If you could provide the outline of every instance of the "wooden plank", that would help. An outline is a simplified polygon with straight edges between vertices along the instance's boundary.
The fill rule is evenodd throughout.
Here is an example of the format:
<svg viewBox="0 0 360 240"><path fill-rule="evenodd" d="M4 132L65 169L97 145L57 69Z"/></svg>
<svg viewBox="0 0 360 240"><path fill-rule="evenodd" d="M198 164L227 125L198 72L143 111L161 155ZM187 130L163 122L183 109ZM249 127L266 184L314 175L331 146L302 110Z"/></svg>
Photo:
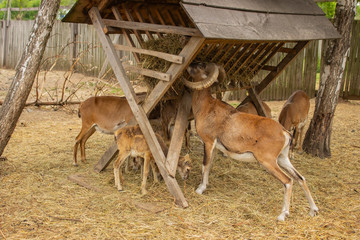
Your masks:
<svg viewBox="0 0 360 240"><path fill-rule="evenodd" d="M181 2L192 4L200 5L204 5L215 8L219 7L223 8L230 9L245 11L272 13L302 14L317 15L324 15L321 9L315 4L313 0L290 0L292 1L284 0L255 0L257 1L249 0L243 0L240 2L237 0L184 0Z"/></svg>
<svg viewBox="0 0 360 240"><path fill-rule="evenodd" d="M184 57L184 63L181 65L173 63L169 68L167 72L172 75L171 81L167 82L160 81L149 95L146 102L143 105L144 111L149 114L156 105L165 93L179 76L182 72L189 64L196 55L197 52L200 51L202 45L205 39L204 38L192 37L187 44L180 53L179 55Z"/></svg>
<svg viewBox="0 0 360 240"><path fill-rule="evenodd" d="M205 38L213 39L232 40L230 39L243 40L262 41L265 39L268 41L298 41L324 39L333 39L341 37L331 23L325 16L280 14L265 12L261 13L255 12L247 12L234 10L223 8L214 8L203 5L182 4L189 16Z"/></svg>
<svg viewBox="0 0 360 240"><path fill-rule="evenodd" d="M115 157L116 156L118 152L118 148L116 142L114 142L110 147L102 156L95 166L94 165L94 170L99 173L100 172L104 170Z"/></svg>
<svg viewBox="0 0 360 240"><path fill-rule="evenodd" d="M184 61L184 57L166 53L150 50L127 46L124 45L114 44L115 49L117 50L134 52L149 55L154 56L165 60L171 62L179 64L182 64Z"/></svg>
<svg viewBox="0 0 360 240"><path fill-rule="evenodd" d="M98 34L100 40L112 66L114 72L124 92L130 107L137 122L147 142L150 149L161 174L167 186L170 193L174 196L176 204L186 208L188 204L175 178L170 177L164 165L165 161L165 156L157 139L143 108L137 105L136 97L133 89L129 81L121 64L120 60L117 56L116 51L109 36L105 35L103 31L104 23L103 23L99 12L97 8L93 7L89 12L89 15Z"/></svg>
<svg viewBox="0 0 360 240"><path fill-rule="evenodd" d="M90 190L97 192L102 192L102 190L98 188L93 186L87 182L86 178L80 175L76 174L72 175L70 175L69 174L68 179L73 182Z"/></svg>
<svg viewBox="0 0 360 240"><path fill-rule="evenodd" d="M146 23L133 22L116 20L104 19L103 21L106 26L116 27L122 29L130 29L136 31L141 30L145 31L146 30L156 32L161 32L171 34L176 34L190 36L195 36L199 37L202 36L200 32L196 29L194 28L190 28L174 26L162 25L158 24ZM103 29L106 29L105 25Z"/></svg>
<svg viewBox="0 0 360 240"><path fill-rule="evenodd" d="M158 72L153 70L145 69L141 67L135 66L130 65L124 62L123 65L124 69L133 73L135 73L158 79L163 81L167 81L167 82L171 80L171 76L170 74Z"/></svg>
<svg viewBox="0 0 360 240"><path fill-rule="evenodd" d="M255 91L254 88L250 88L247 90L251 99L254 104L255 107L257 111L260 116L269 117L266 113L266 112L261 100Z"/></svg>
<svg viewBox="0 0 360 240"><path fill-rule="evenodd" d="M192 101L192 95L188 92L186 90L179 104L178 111L176 115L175 124L173 133L170 144L166 161L165 165L171 177L175 177L177 167L184 136L186 129L188 125L188 118L190 114Z"/></svg>

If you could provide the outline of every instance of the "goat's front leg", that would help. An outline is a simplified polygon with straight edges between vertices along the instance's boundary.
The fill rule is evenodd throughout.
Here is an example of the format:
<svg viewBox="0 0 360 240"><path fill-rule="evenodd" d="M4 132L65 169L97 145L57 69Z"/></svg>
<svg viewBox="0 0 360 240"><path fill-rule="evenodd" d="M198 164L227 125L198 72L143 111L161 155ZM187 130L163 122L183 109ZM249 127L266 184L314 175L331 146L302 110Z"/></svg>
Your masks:
<svg viewBox="0 0 360 240"><path fill-rule="evenodd" d="M204 156L202 168L202 182L198 187L196 191L196 193L201 194L205 191L207 184L208 186L208 181L210 169L213 160L214 154L214 149L216 145L216 140L212 140L214 141L204 141Z"/></svg>
<svg viewBox="0 0 360 240"><path fill-rule="evenodd" d="M147 193L146 188L146 184L148 176L149 171L150 163L151 154L149 153L145 153L144 160L144 164L143 177L141 187L141 191L142 195L148 194Z"/></svg>
<svg viewBox="0 0 360 240"><path fill-rule="evenodd" d="M123 154L120 152L119 151L119 155L116 161L115 160L113 165L114 169L114 173L115 185L119 191L122 191L123 189L121 183L122 185L124 181L122 175L122 174L120 169L122 165L129 155L130 154Z"/></svg>

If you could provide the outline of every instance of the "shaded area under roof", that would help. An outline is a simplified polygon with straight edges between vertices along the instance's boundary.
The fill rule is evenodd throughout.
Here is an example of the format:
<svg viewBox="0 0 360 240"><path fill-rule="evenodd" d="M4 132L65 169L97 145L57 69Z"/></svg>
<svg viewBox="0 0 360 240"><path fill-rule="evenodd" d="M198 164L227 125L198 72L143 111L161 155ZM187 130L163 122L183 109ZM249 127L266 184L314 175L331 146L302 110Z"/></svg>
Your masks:
<svg viewBox="0 0 360 240"><path fill-rule="evenodd" d="M125 2L131 3L156 4L170 4L181 5L194 26L199 29L204 38L211 39L239 40L246 41L296 41L339 38L340 36L322 11L313 0L244 0L240 1L236 0L184 0L180 1L172 0L149 0L127 1L121 0L117 1L97 0L78 0L71 10L62 21L68 22L89 23L90 21L87 12L90 8L95 6L99 8L102 14L112 12L108 9Z"/></svg>

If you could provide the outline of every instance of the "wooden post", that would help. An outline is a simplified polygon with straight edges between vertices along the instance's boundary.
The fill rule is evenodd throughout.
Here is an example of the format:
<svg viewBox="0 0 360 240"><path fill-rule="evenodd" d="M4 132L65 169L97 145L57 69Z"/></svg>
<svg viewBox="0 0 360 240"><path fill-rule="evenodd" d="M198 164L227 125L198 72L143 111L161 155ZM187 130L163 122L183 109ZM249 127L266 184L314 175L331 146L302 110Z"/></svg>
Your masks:
<svg viewBox="0 0 360 240"><path fill-rule="evenodd" d="M175 177L178 161L180 154L181 149L185 131L187 127L188 123L188 118L190 113L192 101L192 95L188 92L186 90L179 104L178 111L176 117L174 129L169 148L165 166L172 177Z"/></svg>
<svg viewBox="0 0 360 240"><path fill-rule="evenodd" d="M76 61L77 55L77 46L78 30L78 23L72 23L71 26L72 26L72 30L71 41L73 43L72 48L72 63L73 65Z"/></svg>
<svg viewBox="0 0 360 240"><path fill-rule="evenodd" d="M5 67L5 62L7 43L7 28L9 27L11 18L11 0L9 0L7 3L7 12L6 21L4 16L3 27L3 45L2 49L1 64L2 67Z"/></svg>
<svg viewBox="0 0 360 240"><path fill-rule="evenodd" d="M143 108L137 105L136 96L119 58L118 57L115 49L109 36L105 35L103 30L104 26L98 8L94 7L89 10L89 15L98 34L100 40L115 74L124 92L130 107L135 117L152 153L161 174L170 192L174 196L176 204L186 208L188 204L175 178L170 177L164 165L165 161L165 156L157 139Z"/></svg>
<svg viewBox="0 0 360 240"><path fill-rule="evenodd" d="M248 91L250 97L257 111L260 116L269 117L271 117L266 114L266 112L264 108L261 100L255 91L254 88L249 88Z"/></svg>

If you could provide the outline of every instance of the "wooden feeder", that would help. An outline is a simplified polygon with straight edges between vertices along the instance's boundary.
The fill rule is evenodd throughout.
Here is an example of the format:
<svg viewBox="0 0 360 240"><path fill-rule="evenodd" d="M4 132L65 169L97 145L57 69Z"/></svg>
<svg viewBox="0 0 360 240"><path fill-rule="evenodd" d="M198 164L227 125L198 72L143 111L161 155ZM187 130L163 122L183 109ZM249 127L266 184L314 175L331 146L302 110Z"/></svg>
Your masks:
<svg viewBox="0 0 360 240"><path fill-rule="evenodd" d="M340 36L321 10L313 0L182 0L139 0L135 1L116 0L78 0L62 21L68 22L93 24L112 68L122 88L135 117L145 137L170 193L174 196L177 204L184 207L189 206L175 178L176 168L189 113L191 108L191 95L186 93L182 96L167 157L163 153L150 124L147 116L192 61L201 52L203 58L210 62L222 64L230 80L235 74L240 74L244 79L251 78L261 71L269 72L257 85L247 87L249 96L242 102L253 101L259 113L265 116L263 108L258 96L290 62L311 40L340 38ZM169 34L175 34L188 37L189 39L178 55L146 49L143 47L148 39L161 39ZM132 72L139 73L159 80L155 86L141 105L126 74L125 70ZM140 58L142 54L154 56L171 63L166 73L142 68ZM105 153L95 167L95 171L101 171L107 166L116 153L117 148L115 143ZM139 66L123 65L118 56L116 51L131 51ZM128 44L124 45L114 44L109 37L110 34L123 34ZM269 61L277 52L285 55L277 65L269 65ZM132 35L136 38L140 46L136 48Z"/></svg>

